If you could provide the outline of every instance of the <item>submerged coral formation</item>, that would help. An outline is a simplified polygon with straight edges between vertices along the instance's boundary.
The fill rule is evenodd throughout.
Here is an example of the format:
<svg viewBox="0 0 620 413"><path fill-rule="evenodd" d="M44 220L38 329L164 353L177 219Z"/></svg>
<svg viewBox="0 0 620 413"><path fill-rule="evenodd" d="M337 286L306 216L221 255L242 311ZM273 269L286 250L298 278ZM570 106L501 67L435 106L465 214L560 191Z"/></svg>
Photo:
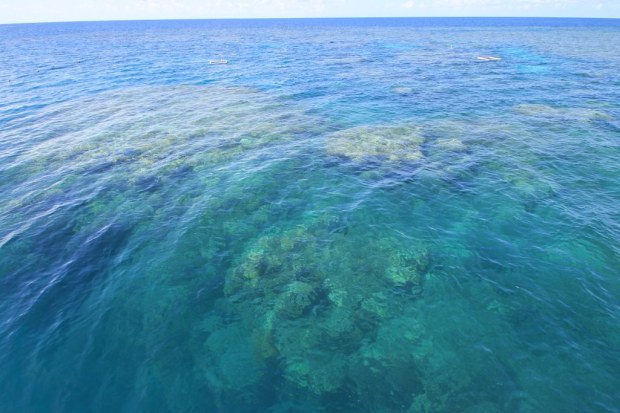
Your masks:
<svg viewBox="0 0 620 413"><path fill-rule="evenodd" d="M403 250L396 250L391 253L390 258L390 264L386 271L387 278L396 286L409 286L414 288L420 286L422 282L422 276L428 269L430 264L429 261L428 252L422 247Z"/></svg>
<svg viewBox="0 0 620 413"><path fill-rule="evenodd" d="M463 141L457 138L439 138L436 142L437 146L444 149L456 151L460 151L466 149L466 145L463 142Z"/></svg>
<svg viewBox="0 0 620 413"><path fill-rule="evenodd" d="M610 115L602 111L594 109L569 107L570 108L560 108L542 104L520 104L515 107L515 110L519 113L523 115L544 118L548 118L572 120L582 121L605 120L609 120L613 118Z"/></svg>
<svg viewBox="0 0 620 413"><path fill-rule="evenodd" d="M88 110L103 117L114 116L116 105L125 110L114 128L103 122L73 146L39 143L34 148L43 155L22 165L35 175L73 158L73 168L67 179L84 179L78 174L86 168L94 175L113 168L115 180L106 181L97 197L72 216L72 232L88 234L104 222L130 214L138 224L125 230L139 240L131 247L143 255L134 283L141 286L130 300L114 303L118 323L133 322L141 332L132 346L152 352L154 361L141 370L139 380L147 382L174 375L179 362L190 365L193 376L177 384L181 388L189 382L214 399L214 410L224 411L231 406L241 406L240 412L262 400L264 405L277 404L264 389L269 387L316 407L330 399L353 400L351 406L339 405L338 410L397 412L448 411L459 404L458 397L479 371L457 357L451 337L443 337L419 309L429 279L441 277L433 272L437 251L429 241L432 225L408 236L387 228L381 212L389 209L390 198L377 199L371 208L356 208L354 196L323 198L324 188L340 186L328 168L305 176L308 146L295 153L296 144L306 137L325 136L319 156L346 158L357 167L369 163L385 167L372 169L378 180L415 185L421 195L426 181L409 178L419 169L432 172L434 180L465 182L477 165L471 152L499 136L499 126L450 121L421 126L360 126L327 135L308 115L251 89L190 88L148 88L110 93L107 101L103 97L86 99ZM414 199L390 211L402 215L410 227L419 219ZM144 216L159 230L149 234L150 249L142 250ZM282 159L269 154L277 145L287 145L289 157ZM437 342L450 351L441 359L432 351ZM457 252L464 255L442 261L444 266L475 255ZM60 197L64 188L62 184L43 196ZM148 116L140 115L140 106L155 105ZM158 242L175 247L164 253L157 250ZM519 186L532 185L529 174ZM191 224L179 227L169 223L181 221ZM84 114L73 114L78 124ZM116 134L115 128L125 128L124 134ZM491 311L484 311L502 316L507 312ZM167 343L154 349L151 343Z"/></svg>
<svg viewBox="0 0 620 413"><path fill-rule="evenodd" d="M423 157L421 146L424 142L424 138L419 128L408 126L364 126L347 129L336 133L326 139L326 152L331 155L343 156L357 162L368 160L375 160L391 162L406 161L420 161Z"/></svg>
<svg viewBox="0 0 620 413"><path fill-rule="evenodd" d="M414 394L423 388L408 388L410 379L418 383L420 379L413 363L417 353L415 344L423 335L421 325L414 320L401 322L416 325L411 335L407 332L403 337L414 346L408 349L404 344L398 353L392 343L382 344L382 330L401 335L390 328L390 320L402 318L401 310L409 305L421 290L425 276L431 265L428 249L422 242L408 243L396 238L366 238L362 228L332 231L344 225L335 217L322 217L292 228L269 232L250 243L245 252L226 274L223 291L231 305L229 310L240 319L244 330L251 332L252 363L261 363L262 367L246 365L256 373L276 362L283 378L293 392L305 390L317 396L343 391L349 382L356 382L357 397L366 397L369 389L384 384L385 375L395 375L388 386L400 386L403 396L402 402L410 403ZM233 394L225 388L232 382L224 377L217 380L218 394ZM388 401L375 394L373 404L379 405ZM402 373L394 372L397 365L402 365Z"/></svg>
<svg viewBox="0 0 620 413"><path fill-rule="evenodd" d="M179 364L192 371L163 396L169 410L192 411L167 398L187 390L208 396L211 411L252 411L255 405L270 406L271 411L297 411L278 397L304 404L298 411L344 411L429 413L459 411L500 410L494 398L505 390L494 386L494 379L507 373L484 353L485 330L462 333L450 309L436 304L446 299L459 308L468 308L461 287L450 295L448 274L463 270L459 284L480 271L477 265L499 266L488 248L469 248L478 241L467 231L498 221L504 224L524 212L531 214L555 195L556 186L535 168L539 158L528 153L526 144L504 142L522 135L502 125L473 121L440 121L419 127L365 126L325 135L306 115L288 108L286 124L277 124L283 115L261 116L265 126L245 119L261 112L264 104L278 105L254 90L221 90L220 102L206 112L187 112L171 91L168 110L152 116L153 125L146 125L131 113L131 104L126 105L126 125L133 140L122 140L104 126L75 147L43 151L37 162L24 162L34 175L71 157L80 161L67 179L84 179L76 173L87 167L95 175L107 168L117 168L116 179L105 181L96 197L71 216L69 231L93 238L103 223L113 219L114 235L124 239L132 233L132 259L116 279L129 278L134 290L109 305L115 309L111 330L130 322L139 333L116 344L148 353L152 361L141 367L136 382L156 388L162 378L176 377ZM367 192L364 186L348 186L345 194L324 194L354 176L316 162L313 144L294 149L307 136L325 136L317 157L347 158L356 167L369 163L383 166L355 176L391 184L399 190ZM458 190L472 184L483 165L510 194L512 201L503 205L486 201L492 190L443 207L441 216L433 216L434 204L421 200L442 193L451 203ZM524 313L503 304L490 287L479 309L471 310L481 324L490 319L492 325L514 319L520 323ZM521 170L493 158L481 160L476 151L513 152L517 147ZM40 196L63 199L63 183ZM442 228L448 240L435 246L436 228ZM191 133L182 129L186 121L205 127ZM279 145L287 146L286 157L269 155ZM453 234L468 234L467 243L453 244ZM183 90L200 102L202 89ZM117 138L119 151L104 147ZM478 202L479 208L466 212L464 205ZM118 94L132 102L139 93ZM462 395L476 393L476 404ZM123 222L128 215L136 222L133 226ZM308 165L322 165L305 174Z"/></svg>
<svg viewBox="0 0 620 413"><path fill-rule="evenodd" d="M200 185L210 186L219 184L219 179L240 162L246 162L265 155L261 150L270 146L289 144L321 129L321 124L294 105L285 104L272 96L251 88L216 86L144 86L110 91L66 102L44 109L40 115L46 119L44 131L39 139L28 140L14 155L17 161L7 167L17 186L26 177L42 183L41 189L35 192L27 190L28 185L18 186L12 197L12 208L46 204L64 196L76 186L88 187L83 200L96 197L89 206L92 214L78 218L87 226L104 221L121 206L132 214L162 212L152 206L166 204L164 194L194 178L201 182L193 182L182 195L173 199L177 204L188 206L200 194ZM29 228L21 213L17 211L8 227L18 232ZM32 126L26 124L17 132L25 136L30 135ZM135 202L139 197L148 197L152 202ZM223 165L216 175L214 167Z"/></svg>

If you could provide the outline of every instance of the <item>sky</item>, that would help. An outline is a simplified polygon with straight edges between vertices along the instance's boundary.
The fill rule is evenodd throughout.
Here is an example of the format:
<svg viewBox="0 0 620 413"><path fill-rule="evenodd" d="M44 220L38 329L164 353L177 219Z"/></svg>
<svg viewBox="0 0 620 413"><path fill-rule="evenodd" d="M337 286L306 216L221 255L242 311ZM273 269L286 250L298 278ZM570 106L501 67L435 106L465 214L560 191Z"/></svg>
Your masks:
<svg viewBox="0 0 620 413"><path fill-rule="evenodd" d="M0 0L0 23L109 20L233 18L329 17L432 17L465 16L584 17L603 17L620 18L620 0Z"/></svg>

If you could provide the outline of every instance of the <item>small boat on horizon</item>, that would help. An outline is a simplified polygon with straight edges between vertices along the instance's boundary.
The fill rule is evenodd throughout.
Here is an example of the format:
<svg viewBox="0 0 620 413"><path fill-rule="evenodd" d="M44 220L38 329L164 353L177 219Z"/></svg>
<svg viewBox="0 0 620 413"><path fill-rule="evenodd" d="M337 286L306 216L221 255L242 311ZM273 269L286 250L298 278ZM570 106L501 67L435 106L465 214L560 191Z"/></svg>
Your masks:
<svg viewBox="0 0 620 413"><path fill-rule="evenodd" d="M223 59L219 59L217 60L209 60L209 64L212 65L228 64L228 60Z"/></svg>

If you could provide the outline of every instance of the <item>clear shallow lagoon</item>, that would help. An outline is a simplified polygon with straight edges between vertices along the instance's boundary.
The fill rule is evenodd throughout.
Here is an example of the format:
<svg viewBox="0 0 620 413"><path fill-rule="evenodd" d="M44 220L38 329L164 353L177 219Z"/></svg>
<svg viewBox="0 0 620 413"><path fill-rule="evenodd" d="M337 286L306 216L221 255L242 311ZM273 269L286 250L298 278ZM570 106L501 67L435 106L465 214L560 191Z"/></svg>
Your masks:
<svg viewBox="0 0 620 413"><path fill-rule="evenodd" d="M0 412L379 412L383 413L620 412L620 21L543 19L339 19L325 20L193 21L0 25ZM475 62L478 55L502 56L499 62ZM229 59L229 65L208 65L209 59Z"/></svg>

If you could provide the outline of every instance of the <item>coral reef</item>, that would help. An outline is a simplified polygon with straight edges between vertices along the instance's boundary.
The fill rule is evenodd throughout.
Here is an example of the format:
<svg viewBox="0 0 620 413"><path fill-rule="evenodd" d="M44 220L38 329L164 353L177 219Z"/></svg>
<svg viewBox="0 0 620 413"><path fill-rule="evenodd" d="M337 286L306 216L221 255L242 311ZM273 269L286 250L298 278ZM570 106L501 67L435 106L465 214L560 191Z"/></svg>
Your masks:
<svg viewBox="0 0 620 413"><path fill-rule="evenodd" d="M520 104L515 107L515 110L519 113L523 115L535 117L584 121L605 120L609 120L613 118L610 115L602 111L585 108L558 108L543 104Z"/></svg>
<svg viewBox="0 0 620 413"><path fill-rule="evenodd" d="M386 271L386 275L390 282L399 287L406 286L413 288L421 287L422 279L422 275L428 270L430 263L427 251L423 247L419 247L408 250L395 250L390 256L390 264Z"/></svg>
<svg viewBox="0 0 620 413"><path fill-rule="evenodd" d="M327 154L347 157L355 162L361 162L367 160L390 162L409 161L418 161L422 159L421 145L425 142L419 128L408 126L363 126L348 129L338 132L327 138L326 145Z"/></svg>
<svg viewBox="0 0 620 413"><path fill-rule="evenodd" d="M234 306L230 309L241 317L245 329L252 332L251 348L257 358L272 363L276 359L283 378L292 389L305 389L318 396L342 391L346 382L361 380L358 376L362 373L364 382L356 383L359 394L379 385L403 388L402 403L409 404L420 383L405 391L410 380L417 382L415 359L405 347L414 346L420 341L421 327L415 320L397 321L402 308L407 307L420 291L424 277L431 264L427 248L422 242L407 243L397 238L368 238L355 228L345 231L335 231L344 225L337 217L320 216L295 227L277 231L271 230L248 245L245 252L226 275L224 292ZM408 322L411 333L398 330ZM383 381L386 374L390 377L389 382ZM403 370L396 371L399 364ZM383 399L375 402L385 403Z"/></svg>
<svg viewBox="0 0 620 413"><path fill-rule="evenodd" d="M455 151L461 151L466 149L466 146L463 141L457 138L440 138L436 140L436 145L444 149Z"/></svg>
<svg viewBox="0 0 620 413"><path fill-rule="evenodd" d="M198 360L198 367L202 373L203 379L208 385L210 390L217 400L226 405L235 400L256 400L260 398L261 381L266 373L266 365L256 353L243 326L239 323L233 323L218 329L213 330L204 344L202 355Z"/></svg>

